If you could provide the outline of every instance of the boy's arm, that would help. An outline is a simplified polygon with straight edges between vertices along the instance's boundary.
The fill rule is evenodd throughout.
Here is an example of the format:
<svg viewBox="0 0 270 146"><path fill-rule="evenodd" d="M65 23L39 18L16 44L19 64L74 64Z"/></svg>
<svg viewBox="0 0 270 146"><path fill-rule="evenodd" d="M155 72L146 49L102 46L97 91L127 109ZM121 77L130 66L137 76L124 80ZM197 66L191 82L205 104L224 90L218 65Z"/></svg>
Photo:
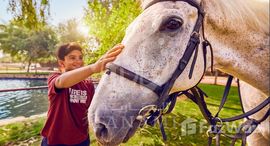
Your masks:
<svg viewBox="0 0 270 146"><path fill-rule="evenodd" d="M55 87L59 89L64 88L68 88L80 82L88 77L93 74L96 73L103 71L105 68L106 64L115 60L117 55L119 55L124 47L124 46L120 44L121 45L117 45L110 50L97 61L96 63L89 65L73 70L69 71L64 73L58 77L57 78L55 83Z"/></svg>

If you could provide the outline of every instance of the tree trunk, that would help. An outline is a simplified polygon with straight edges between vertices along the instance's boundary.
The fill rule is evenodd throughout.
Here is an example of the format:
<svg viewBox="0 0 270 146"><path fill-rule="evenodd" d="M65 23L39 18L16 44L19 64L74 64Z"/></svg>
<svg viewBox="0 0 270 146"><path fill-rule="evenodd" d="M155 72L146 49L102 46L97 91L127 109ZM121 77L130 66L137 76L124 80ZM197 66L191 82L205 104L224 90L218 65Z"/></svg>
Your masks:
<svg viewBox="0 0 270 146"><path fill-rule="evenodd" d="M27 75L29 73L30 69L30 67L32 59L30 58L28 61L27 71Z"/></svg>

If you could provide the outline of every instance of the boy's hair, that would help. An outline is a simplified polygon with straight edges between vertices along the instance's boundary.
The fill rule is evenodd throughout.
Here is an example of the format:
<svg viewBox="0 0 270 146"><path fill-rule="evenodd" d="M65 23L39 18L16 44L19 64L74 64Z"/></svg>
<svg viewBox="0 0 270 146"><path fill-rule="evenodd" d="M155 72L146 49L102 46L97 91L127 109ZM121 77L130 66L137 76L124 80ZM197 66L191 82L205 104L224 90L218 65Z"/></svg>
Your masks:
<svg viewBox="0 0 270 146"><path fill-rule="evenodd" d="M64 60L64 57L74 50L78 50L78 51L82 52L82 49L80 45L74 42L70 42L72 43L67 43L59 46L57 50L56 51L56 55L58 60Z"/></svg>

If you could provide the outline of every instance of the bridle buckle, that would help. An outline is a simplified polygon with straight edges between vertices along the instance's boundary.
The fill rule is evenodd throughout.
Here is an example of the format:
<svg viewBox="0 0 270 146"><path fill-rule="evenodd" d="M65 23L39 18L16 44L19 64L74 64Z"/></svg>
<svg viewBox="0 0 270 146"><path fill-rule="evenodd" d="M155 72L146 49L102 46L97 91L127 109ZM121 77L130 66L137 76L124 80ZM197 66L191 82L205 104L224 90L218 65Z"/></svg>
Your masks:
<svg viewBox="0 0 270 146"><path fill-rule="evenodd" d="M212 138L215 139L217 135L217 134L221 133L221 130L223 126L223 122L219 117L215 117L215 119L216 123L214 125L210 125L212 126L207 130L206 134L207 136Z"/></svg>

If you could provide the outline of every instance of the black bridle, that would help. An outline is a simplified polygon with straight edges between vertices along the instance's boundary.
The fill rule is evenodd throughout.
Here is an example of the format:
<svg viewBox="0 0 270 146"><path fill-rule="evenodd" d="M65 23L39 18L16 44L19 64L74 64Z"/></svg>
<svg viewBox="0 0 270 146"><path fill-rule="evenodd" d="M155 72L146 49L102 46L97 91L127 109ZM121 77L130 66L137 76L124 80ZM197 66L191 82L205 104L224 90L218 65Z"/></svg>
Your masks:
<svg viewBox="0 0 270 146"><path fill-rule="evenodd" d="M148 4L145 8L146 9L155 4L160 2L169 1L182 1L187 3L194 7L198 9L198 17L192 33L185 51L182 57L179 61L178 65L174 72L167 82L160 86L153 82L131 71L113 63L112 63L107 67L108 71L106 72L108 75L113 72L125 78L135 82L149 89L155 93L159 97L154 109L147 106L140 110L138 118L140 116L142 117L138 120L145 121L150 125L154 125L157 120L159 121L160 127L164 141L167 139L165 133L164 128L162 122L162 116L171 112L175 106L176 98L181 95L185 95L198 105L203 115L208 122L211 126L207 133L209 138L208 141L208 145L210 146L212 142L213 137L216 137L216 145L220 145L219 142L219 136L224 135L232 139L232 145L234 145L236 139L242 139L242 145L245 145L246 137L254 131L258 124L265 120L269 115L269 109L264 117L259 120L247 118L251 115L259 111L270 103L270 96L261 104L253 109L241 115L236 116L231 118L223 119L219 118L218 115L225 103L228 95L233 77L229 76L228 80L220 106L218 112L214 117L208 109L204 97L208 96L196 85L188 90L175 92L169 95L171 89L176 80L182 73L186 67L190 60L193 54L194 54L191 66L189 73L189 77L191 80L196 61L200 42L200 30L202 30L202 45L204 61L204 73L206 68L206 55L208 46L209 46L211 55L211 70L213 70L213 54L212 47L208 40L205 38L204 31L204 27L203 23L205 14L202 6L193 0L155 0ZM241 119L246 117L248 120L240 126L240 130L233 136L228 135L222 132L221 127L223 122L229 122ZM145 115L145 109L150 110L149 115ZM169 108L165 112L165 108L169 105ZM203 74L201 78L197 85L202 80Z"/></svg>

